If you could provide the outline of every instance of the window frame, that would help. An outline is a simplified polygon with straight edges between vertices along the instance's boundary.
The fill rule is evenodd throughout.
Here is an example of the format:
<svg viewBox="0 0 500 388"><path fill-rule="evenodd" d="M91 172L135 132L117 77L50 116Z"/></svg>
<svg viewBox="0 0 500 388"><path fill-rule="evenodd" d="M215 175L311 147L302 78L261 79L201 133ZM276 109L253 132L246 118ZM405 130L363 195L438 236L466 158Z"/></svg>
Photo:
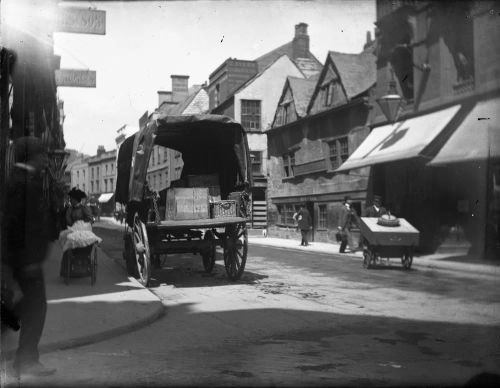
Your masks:
<svg viewBox="0 0 500 388"><path fill-rule="evenodd" d="M345 136L340 136L326 141L328 145L329 149L329 158L331 165L331 169L333 170L341 166L349 156L349 139L348 135L343 135Z"/></svg>
<svg viewBox="0 0 500 388"><path fill-rule="evenodd" d="M317 230L327 230L328 228L328 208L327 204L318 204L318 215L317 226Z"/></svg>
<svg viewBox="0 0 500 388"><path fill-rule="evenodd" d="M240 121L242 126L249 132L260 132L262 129L262 101L260 100L241 99ZM256 127L251 127L253 123ZM256 111L252 111L253 108Z"/></svg>

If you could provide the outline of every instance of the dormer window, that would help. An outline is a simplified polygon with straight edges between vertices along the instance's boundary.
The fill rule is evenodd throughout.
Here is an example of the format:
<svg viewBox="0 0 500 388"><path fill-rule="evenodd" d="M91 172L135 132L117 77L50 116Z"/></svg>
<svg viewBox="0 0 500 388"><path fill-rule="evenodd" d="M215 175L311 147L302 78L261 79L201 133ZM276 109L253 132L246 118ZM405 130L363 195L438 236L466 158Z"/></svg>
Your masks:
<svg viewBox="0 0 500 388"><path fill-rule="evenodd" d="M321 94L324 108L332 105L333 99L334 82L332 81L328 83L321 87Z"/></svg>
<svg viewBox="0 0 500 388"><path fill-rule="evenodd" d="M283 125L287 124L290 120L291 116L290 118L291 101L285 101L281 103L278 109L276 123L278 125Z"/></svg>

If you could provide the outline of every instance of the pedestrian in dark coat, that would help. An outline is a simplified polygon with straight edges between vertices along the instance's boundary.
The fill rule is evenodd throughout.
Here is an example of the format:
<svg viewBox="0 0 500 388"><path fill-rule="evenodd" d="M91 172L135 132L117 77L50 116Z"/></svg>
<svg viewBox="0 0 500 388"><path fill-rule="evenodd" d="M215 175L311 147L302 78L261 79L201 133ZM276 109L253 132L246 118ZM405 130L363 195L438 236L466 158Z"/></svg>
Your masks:
<svg viewBox="0 0 500 388"><path fill-rule="evenodd" d="M377 218L385 214L387 214L387 210L382 206L382 200L381 196L375 195L373 200L373 204L370 207L366 209L366 217L377 217Z"/></svg>
<svg viewBox="0 0 500 388"><path fill-rule="evenodd" d="M341 234L341 243L339 253L345 253L345 248L349 245L350 252L354 252L357 248L354 245L354 241L351 229L355 227L357 223L357 214L355 210L352 206L352 202L349 196L344 197L344 202L340 212L339 223L338 229Z"/></svg>
<svg viewBox="0 0 500 388"><path fill-rule="evenodd" d="M2 257L2 264L6 265L11 269L13 277L21 289L23 296L15 308L21 324L18 346L14 362L14 368L18 374L23 375L44 376L52 374L56 371L44 366L39 362L38 345L42 334L45 321L47 305L42 263L45 259L51 237L51 222L55 222L51 216L50 205L44 189L44 176L48 161L47 155L40 139L33 137L24 137L15 140L13 145L15 165L7 181L7 191L5 211L5 236L4 245L6 252Z"/></svg>
<svg viewBox="0 0 500 388"><path fill-rule="evenodd" d="M298 212L294 214L294 218L298 224L298 228L301 232L301 246L309 246L308 239L308 235L310 230L312 226L312 219L310 214L306 207L302 203Z"/></svg>

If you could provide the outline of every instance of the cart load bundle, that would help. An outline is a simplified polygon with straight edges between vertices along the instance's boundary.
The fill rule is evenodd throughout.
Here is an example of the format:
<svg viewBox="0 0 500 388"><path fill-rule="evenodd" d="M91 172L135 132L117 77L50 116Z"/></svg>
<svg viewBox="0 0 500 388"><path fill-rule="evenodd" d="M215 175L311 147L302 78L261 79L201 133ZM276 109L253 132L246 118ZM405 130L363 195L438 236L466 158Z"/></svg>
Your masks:
<svg viewBox="0 0 500 388"><path fill-rule="evenodd" d="M371 245L392 246L417 246L419 243L419 231L403 218L398 218L399 222L399 226L394 224L389 226L383 225L379 223L379 219L374 217L361 217L360 230L362 235Z"/></svg>

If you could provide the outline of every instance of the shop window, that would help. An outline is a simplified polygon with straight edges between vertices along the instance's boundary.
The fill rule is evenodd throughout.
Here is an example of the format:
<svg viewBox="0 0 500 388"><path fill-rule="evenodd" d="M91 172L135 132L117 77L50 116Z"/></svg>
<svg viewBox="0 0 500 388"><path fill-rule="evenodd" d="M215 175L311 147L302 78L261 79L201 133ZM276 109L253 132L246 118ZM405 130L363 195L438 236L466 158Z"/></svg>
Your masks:
<svg viewBox="0 0 500 388"><path fill-rule="evenodd" d="M293 177L294 175L295 160L295 156L293 152L284 155L283 158L284 173L284 177Z"/></svg>
<svg viewBox="0 0 500 388"><path fill-rule="evenodd" d="M249 131L260 131L261 127L261 100L241 100L241 123L244 128Z"/></svg>
<svg viewBox="0 0 500 388"><path fill-rule="evenodd" d="M329 148L329 153L331 164L331 168L334 169L338 168L349 156L348 137L344 136L328 142Z"/></svg>
<svg viewBox="0 0 500 388"><path fill-rule="evenodd" d="M284 205L279 205L277 206L278 210L278 224L285 226L294 227L296 222L293 218L293 216L297 210L298 210L296 206L292 204L282 204Z"/></svg>
<svg viewBox="0 0 500 388"><path fill-rule="evenodd" d="M253 175L263 175L262 168L262 152L260 151L252 151L250 152L252 171Z"/></svg>
<svg viewBox="0 0 500 388"><path fill-rule="evenodd" d="M325 204L323 204L318 206L318 229L327 229L327 205Z"/></svg>

